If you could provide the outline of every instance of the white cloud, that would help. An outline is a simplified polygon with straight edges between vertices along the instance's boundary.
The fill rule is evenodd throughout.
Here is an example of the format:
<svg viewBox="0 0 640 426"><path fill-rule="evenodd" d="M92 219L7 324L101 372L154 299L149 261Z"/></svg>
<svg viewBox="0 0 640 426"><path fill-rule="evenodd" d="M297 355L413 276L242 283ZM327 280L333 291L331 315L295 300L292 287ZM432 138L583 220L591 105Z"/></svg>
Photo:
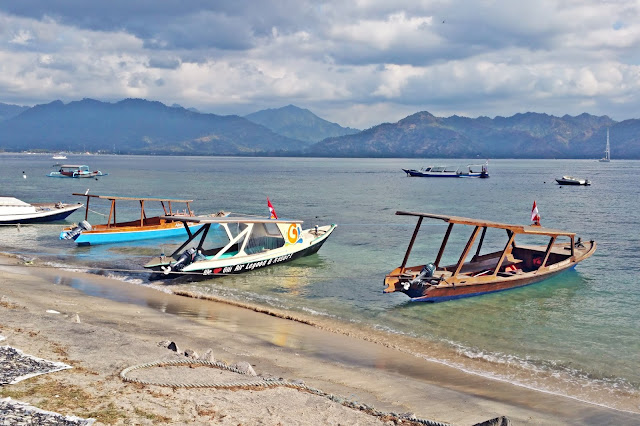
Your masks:
<svg viewBox="0 0 640 426"><path fill-rule="evenodd" d="M118 0L106 8L81 2L64 8L51 1L40 3L41 8L0 5L0 102L31 105L59 99L69 101L89 97L110 101L139 96L222 114L244 114L268 107L278 107L292 103L340 124L361 128L396 120L424 109L436 115L508 115L529 111L561 115L587 112L620 120L634 117L640 108L640 5L635 0L622 0L610 3L594 0L519 2L504 0L469 2L458 0L389 2L376 0L310 2L304 1L219 4L186 3L181 9L167 6L147 10Z"/></svg>

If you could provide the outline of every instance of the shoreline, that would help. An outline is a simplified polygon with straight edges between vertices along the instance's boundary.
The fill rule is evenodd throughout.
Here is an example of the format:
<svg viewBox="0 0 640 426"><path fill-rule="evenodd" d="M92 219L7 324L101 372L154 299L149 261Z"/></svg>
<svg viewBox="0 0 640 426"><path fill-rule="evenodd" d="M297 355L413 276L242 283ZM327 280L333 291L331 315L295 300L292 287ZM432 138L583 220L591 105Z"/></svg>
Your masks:
<svg viewBox="0 0 640 426"><path fill-rule="evenodd" d="M165 293L101 276L42 267L30 268L9 257L2 257L4 263L14 265L1 267L0 294L21 309L1 306L0 333L7 337L3 344L15 346L27 353L54 361L63 361L41 341L40 334L46 329L48 340L64 347L75 369L78 365L94 371L112 387L126 393L133 386L119 380L117 376L123 368L136 364L150 362L167 355L166 349L156 347L160 340L173 340L182 348L191 348L202 354L210 346L217 358L232 362L248 360L257 372L290 379L299 379L310 386L345 397L351 397L385 412L410 412L421 418L457 424L473 424L504 415L515 423L542 424L601 424L603 419L613 423L638 422L640 418L636 413L624 412L458 370L452 366L422 359L357 333L357 327L336 331L323 324L261 308L256 309L226 300L211 301ZM94 327L92 333L110 335L115 334L130 347L125 354L109 353L116 361L106 359L100 345L105 339L82 341L70 328ZM129 294L139 298L137 304L125 303L89 295L80 289L84 285ZM246 409L277 404L266 394L284 392L280 389L265 391L243 391L262 395ZM286 423L313 424L295 417L297 411L293 407L289 418L286 409L270 419ZM222 391L230 394L228 402L219 402L218 409L227 410L233 399L242 400L241 392ZM338 419L358 412L334 403ZM366 418L352 420L356 424L371 424L379 420L362 413ZM82 388L90 378L67 372ZM170 415L159 413L155 415L171 418L167 423L185 421L175 413ZM191 402L194 390L179 390L180 397ZM44 308L57 310L63 314L53 320ZM56 380L64 374L54 373L39 381ZM222 394L219 390L200 390L197 394ZM79 325L71 320L77 314L82 321ZM29 380L15 386L29 387ZM64 327L52 328L52 321ZM328 419L320 419L320 423L332 423Z"/></svg>

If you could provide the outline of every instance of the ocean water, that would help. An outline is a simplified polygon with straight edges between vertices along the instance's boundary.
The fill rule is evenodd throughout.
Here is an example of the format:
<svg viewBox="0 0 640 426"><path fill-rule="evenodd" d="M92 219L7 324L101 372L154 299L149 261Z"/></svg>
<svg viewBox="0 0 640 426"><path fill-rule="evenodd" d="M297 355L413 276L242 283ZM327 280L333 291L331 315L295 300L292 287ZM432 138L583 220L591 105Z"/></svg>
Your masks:
<svg viewBox="0 0 640 426"><path fill-rule="evenodd" d="M640 162L617 160L605 164L592 160L490 160L490 179L407 178L401 169L446 164L468 165L469 160L284 158L88 156L70 156L66 163L87 164L110 175L96 179L62 179L45 177L56 161L46 155L0 154L0 194L14 196L29 202L59 201L85 202L73 192L109 195L193 199L192 209L203 214L222 210L267 216L266 196L270 198L279 217L303 219L306 226L336 223L339 227L318 253L288 264L243 274L193 283L160 283L161 287L186 290L295 311L388 334L390 340L406 338L411 342L403 350L476 373L624 410L640 412L640 263L640 191L636 176L640 175ZM597 252L574 269L539 284L495 294L435 304L413 303L402 293L382 294L384 274L400 265L415 224L414 218L394 215L397 210L418 211L528 224L534 199L544 226L571 231L586 240L597 240ZM117 277L136 285L149 285L141 266L151 257L171 250L179 242L155 241L77 248L72 242L57 240L62 224L0 228L0 250L61 267L84 269ZM420 264L434 259L446 226L441 221L425 221L409 263ZM592 180L590 187L557 186L553 178L571 174ZM90 223L105 223L109 205L91 201ZM140 217L136 203L118 205L118 220ZM446 250L444 262L456 262L460 251ZM468 229L451 241L461 247L472 229ZM83 220L83 214L76 211L67 222ZM148 205L148 214L161 212Z"/></svg>

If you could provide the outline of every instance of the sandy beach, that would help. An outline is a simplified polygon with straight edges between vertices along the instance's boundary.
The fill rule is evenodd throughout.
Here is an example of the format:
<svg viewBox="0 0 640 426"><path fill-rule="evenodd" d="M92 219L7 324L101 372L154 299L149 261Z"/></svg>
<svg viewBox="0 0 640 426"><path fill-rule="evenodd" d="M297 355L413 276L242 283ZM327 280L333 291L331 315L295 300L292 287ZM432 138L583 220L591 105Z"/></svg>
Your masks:
<svg viewBox="0 0 640 426"><path fill-rule="evenodd" d="M398 414L458 425L470 425L505 416L514 424L639 424L640 416L469 374L441 364L423 360L397 350L355 329L332 330L332 326L301 318L287 320L286 313L270 312L209 300L201 300L160 291L95 275L25 264L17 259L2 257L0 261L0 334L7 338L2 343L47 360L66 363L74 368L40 376L0 388L0 395L32 404L37 407L63 414L96 419L96 424L223 424L228 425L395 424L399 418L372 415L373 411ZM335 400L289 387L183 388L136 384L123 381L119 374L127 367L159 361L186 360L185 351L194 351L201 356L209 350L216 360L230 365L248 361L260 378L292 380L336 396ZM131 373L136 377L150 381L175 383L216 382L235 374L212 368L192 366L177 367L165 365ZM168 341L176 342L180 352L174 352L158 343ZM350 408L349 400L360 408Z"/></svg>

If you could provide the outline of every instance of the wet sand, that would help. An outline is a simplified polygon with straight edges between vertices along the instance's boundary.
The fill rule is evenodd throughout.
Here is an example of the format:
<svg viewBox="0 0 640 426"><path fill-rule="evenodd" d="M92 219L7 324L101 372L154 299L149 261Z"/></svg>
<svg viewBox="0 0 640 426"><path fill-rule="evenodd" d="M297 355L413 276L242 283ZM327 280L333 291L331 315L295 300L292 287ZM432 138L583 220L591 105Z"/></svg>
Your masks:
<svg viewBox="0 0 640 426"><path fill-rule="evenodd" d="M216 359L230 363L247 360L257 373L269 377L301 380L307 385L387 412L414 413L417 417L455 424L470 425L504 415L516 424L640 424L640 415L610 409L466 373L447 366L417 358L386 345L382 337L371 339L356 327L337 330L334 325L313 319L313 325L281 317L288 313L267 313L219 302L185 297L89 274L25 265L14 259L0 257L0 333L8 339L3 343L48 360L64 362L75 368L30 379L0 390L25 393L19 399L45 409L85 417L93 412L99 423L126 424L211 424L382 424L386 421L319 396L287 388L222 390L216 389L178 389L125 383L117 376L125 367L161 360L185 358L157 345L161 341L175 341L181 350L192 349L201 355L210 347ZM58 409L43 389L50 387L80 389L84 398L71 397Z"/></svg>

